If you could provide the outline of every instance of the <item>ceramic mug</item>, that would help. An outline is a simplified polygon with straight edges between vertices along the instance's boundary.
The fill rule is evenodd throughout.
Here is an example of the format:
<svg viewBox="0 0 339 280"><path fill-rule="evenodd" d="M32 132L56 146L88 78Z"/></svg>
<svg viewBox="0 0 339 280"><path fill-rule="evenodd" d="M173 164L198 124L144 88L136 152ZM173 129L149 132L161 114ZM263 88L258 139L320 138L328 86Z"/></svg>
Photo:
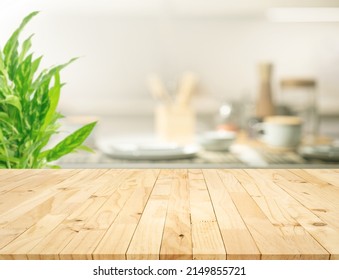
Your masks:
<svg viewBox="0 0 339 280"><path fill-rule="evenodd" d="M262 133L261 140L268 145L273 147L294 148L298 146L301 140L302 122L300 118L295 116L271 116L264 119L264 122L260 123L256 125L256 130Z"/></svg>

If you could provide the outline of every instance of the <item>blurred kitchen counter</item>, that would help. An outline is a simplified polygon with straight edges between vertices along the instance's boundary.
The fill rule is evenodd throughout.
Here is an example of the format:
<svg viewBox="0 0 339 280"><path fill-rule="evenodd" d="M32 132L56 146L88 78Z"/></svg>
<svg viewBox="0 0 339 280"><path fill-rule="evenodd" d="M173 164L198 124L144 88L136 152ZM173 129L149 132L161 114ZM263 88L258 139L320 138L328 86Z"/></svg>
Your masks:
<svg viewBox="0 0 339 280"><path fill-rule="evenodd" d="M281 149L273 149L269 148L258 140L250 138L244 133L239 133L237 139L236 144L231 147L231 151L208 151L201 149L196 157L192 158L176 160L133 160L117 159L105 154L98 149L95 149L95 153L80 152L67 155L57 163L63 168L253 168L338 168L339 162L327 162L316 160L306 160L296 153L297 152ZM97 129L95 138L99 138L106 137L114 139L125 138L134 139L137 137L151 136L153 132L153 125L152 118L138 118L138 124L136 127L136 119L131 117L129 118L124 118L125 122L121 124L118 119L109 119L101 120ZM332 138L326 137L320 137L317 142L319 143L326 144L330 142ZM200 130L205 132L209 125L207 122ZM91 146L94 145L94 136L87 144ZM132 129L135 125L136 129Z"/></svg>
<svg viewBox="0 0 339 280"><path fill-rule="evenodd" d="M339 164L334 162L310 161L305 160L295 152L291 151L278 152L278 151L264 149L259 145L255 148L241 144L237 144L232 147L232 152L226 151L212 151L200 150L196 157L186 159L174 160L135 160L117 159L105 154L99 150L95 150L95 154L82 152L70 154L61 159L58 163L62 168L338 168Z"/></svg>

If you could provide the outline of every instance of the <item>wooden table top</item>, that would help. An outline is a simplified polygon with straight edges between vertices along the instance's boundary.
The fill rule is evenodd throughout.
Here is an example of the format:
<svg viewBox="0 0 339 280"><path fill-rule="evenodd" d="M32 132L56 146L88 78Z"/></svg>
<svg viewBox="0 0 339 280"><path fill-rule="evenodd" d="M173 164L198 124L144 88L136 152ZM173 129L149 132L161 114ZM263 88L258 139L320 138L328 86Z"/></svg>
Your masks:
<svg viewBox="0 0 339 280"><path fill-rule="evenodd" d="M115 169L61 170L0 170L0 259L339 259L339 170L329 169L292 170L250 169L163 169L121 170Z"/></svg>

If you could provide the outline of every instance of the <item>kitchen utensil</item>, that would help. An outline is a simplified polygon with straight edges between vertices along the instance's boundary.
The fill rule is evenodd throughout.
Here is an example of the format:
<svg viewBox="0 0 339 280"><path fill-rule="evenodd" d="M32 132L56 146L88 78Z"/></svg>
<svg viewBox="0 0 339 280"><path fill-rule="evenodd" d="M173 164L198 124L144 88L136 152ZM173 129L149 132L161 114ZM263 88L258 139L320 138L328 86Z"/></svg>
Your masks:
<svg viewBox="0 0 339 280"><path fill-rule="evenodd" d="M165 87L163 82L159 76L155 74L153 74L148 77L148 83L150 91L154 99L160 101L169 103L172 102L172 98Z"/></svg>
<svg viewBox="0 0 339 280"><path fill-rule="evenodd" d="M273 102L272 97L271 78L272 74L272 68L273 68L272 64L268 63L263 63L258 66L259 70L259 74L260 80L258 96L256 104L256 117L263 118L269 116L274 115L275 111Z"/></svg>
<svg viewBox="0 0 339 280"><path fill-rule="evenodd" d="M190 72L187 72L183 74L180 84L177 94L176 99L176 104L179 106L187 106L193 94L196 87L197 82L197 78L195 74Z"/></svg>

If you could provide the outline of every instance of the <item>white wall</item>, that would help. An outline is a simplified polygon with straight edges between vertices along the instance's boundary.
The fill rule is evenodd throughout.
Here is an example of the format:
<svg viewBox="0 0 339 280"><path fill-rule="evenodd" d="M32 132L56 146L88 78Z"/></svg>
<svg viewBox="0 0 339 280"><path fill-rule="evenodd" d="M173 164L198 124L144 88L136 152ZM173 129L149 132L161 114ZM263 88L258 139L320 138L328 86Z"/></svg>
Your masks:
<svg viewBox="0 0 339 280"><path fill-rule="evenodd" d="M257 86L256 64L261 61L272 61L275 66L275 81L284 76L311 76L319 79L320 105L323 111L339 113L339 55L339 23L271 23L261 18L181 17L143 13L123 14L100 10L55 9L42 5L41 13L27 26L25 34L35 33L33 44L34 53L44 55L44 65L52 65L66 61L75 56L82 56L79 60L65 70L62 79L67 82L61 100L61 107L66 114L152 114L154 104L146 85L146 76L152 72L157 72L169 83L180 76L183 71L190 70L196 72L200 78L199 96L195 105L202 111L210 111L216 108L220 99L236 99L245 92L254 98ZM18 24L24 12L19 6L6 5L6 16L2 15L0 30L0 45L3 46L5 40ZM26 6L25 12L41 6Z"/></svg>

